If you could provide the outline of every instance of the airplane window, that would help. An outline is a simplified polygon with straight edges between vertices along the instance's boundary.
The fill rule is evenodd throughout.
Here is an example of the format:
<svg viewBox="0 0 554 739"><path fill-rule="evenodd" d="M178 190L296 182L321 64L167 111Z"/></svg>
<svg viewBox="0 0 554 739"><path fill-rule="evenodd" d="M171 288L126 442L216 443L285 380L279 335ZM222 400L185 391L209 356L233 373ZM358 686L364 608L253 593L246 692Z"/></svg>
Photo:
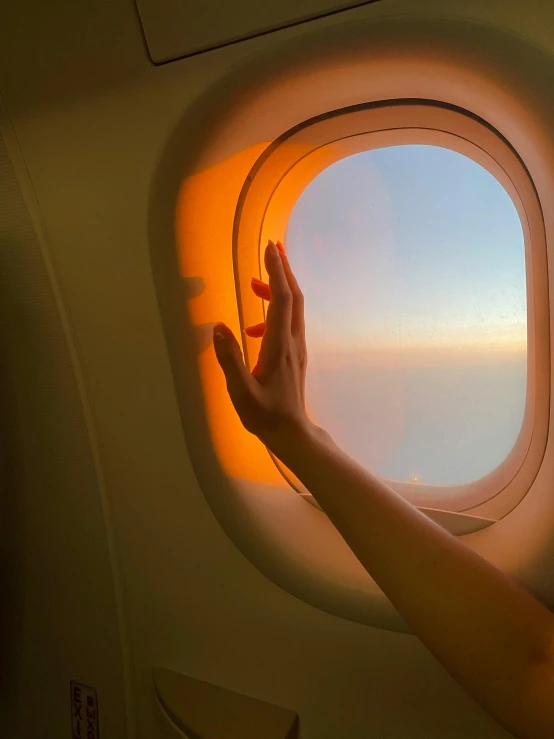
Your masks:
<svg viewBox="0 0 554 739"><path fill-rule="evenodd" d="M286 248L305 295L308 350L307 401L311 415L355 459L386 479L433 485L460 485L480 479L501 464L515 445L524 419L527 387L527 303L524 234L516 208L502 185L485 169L467 157L446 148L426 145L401 145L361 152L334 163L312 180L294 206L286 231Z"/></svg>

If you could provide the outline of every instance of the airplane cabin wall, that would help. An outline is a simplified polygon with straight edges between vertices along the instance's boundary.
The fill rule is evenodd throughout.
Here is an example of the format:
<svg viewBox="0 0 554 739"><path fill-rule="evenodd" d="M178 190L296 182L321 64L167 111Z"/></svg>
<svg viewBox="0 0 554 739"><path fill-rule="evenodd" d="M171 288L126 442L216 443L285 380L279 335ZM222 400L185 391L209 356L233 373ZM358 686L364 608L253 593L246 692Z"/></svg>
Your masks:
<svg viewBox="0 0 554 739"><path fill-rule="evenodd" d="M23 0L2 10L0 29L0 123L5 151L0 149L2 212L0 270L0 339L9 363L2 391L8 411L2 422L10 437L3 545L9 565L9 602L17 606L17 618L6 619L5 682L17 675L17 692L4 695L4 734L30 739L66 736L70 726L69 679L94 685L99 693L101 739L170 737L179 735L162 715L152 689L152 667L160 665L299 712L303 739L390 739L497 738L508 736L452 680L414 636L376 629L339 618L302 602L269 581L235 547L216 520L196 480L186 448L152 274L148 213L155 172L166 145L181 121L232 69L254 54L335 26L389 16L465 18L504 29L552 52L551 13L539 0L482 3L478 0L385 0L158 66L150 60L137 10L131 0L55 0L49 4ZM218 5L219 12L233 12L231 3Z"/></svg>

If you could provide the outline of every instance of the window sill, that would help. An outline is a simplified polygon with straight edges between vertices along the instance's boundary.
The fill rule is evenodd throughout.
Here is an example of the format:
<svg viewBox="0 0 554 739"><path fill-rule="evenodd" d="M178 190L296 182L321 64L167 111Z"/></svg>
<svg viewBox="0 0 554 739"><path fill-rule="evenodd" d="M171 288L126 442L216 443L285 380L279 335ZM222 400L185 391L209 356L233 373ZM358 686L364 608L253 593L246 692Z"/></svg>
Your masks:
<svg viewBox="0 0 554 739"><path fill-rule="evenodd" d="M431 519L455 536L464 536L487 528L496 522L496 520L462 513L442 510L438 509L415 506L422 512ZM323 510L311 493L300 493L300 496L314 507L323 512Z"/></svg>

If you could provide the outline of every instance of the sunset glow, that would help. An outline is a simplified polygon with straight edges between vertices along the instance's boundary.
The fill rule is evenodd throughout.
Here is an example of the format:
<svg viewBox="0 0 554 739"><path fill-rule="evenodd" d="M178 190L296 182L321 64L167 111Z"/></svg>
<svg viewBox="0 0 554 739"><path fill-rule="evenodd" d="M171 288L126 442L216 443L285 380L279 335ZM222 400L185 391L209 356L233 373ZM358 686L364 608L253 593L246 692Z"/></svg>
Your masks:
<svg viewBox="0 0 554 739"><path fill-rule="evenodd" d="M286 234L287 251L305 295L309 358L307 396L311 414L356 458L384 476L400 480L437 484L461 484L481 478L501 463L515 443L522 424L527 386L527 305L524 236L514 203L496 179L478 164L456 152L434 146L412 145L376 149L344 158L322 171L304 190L292 211Z"/></svg>

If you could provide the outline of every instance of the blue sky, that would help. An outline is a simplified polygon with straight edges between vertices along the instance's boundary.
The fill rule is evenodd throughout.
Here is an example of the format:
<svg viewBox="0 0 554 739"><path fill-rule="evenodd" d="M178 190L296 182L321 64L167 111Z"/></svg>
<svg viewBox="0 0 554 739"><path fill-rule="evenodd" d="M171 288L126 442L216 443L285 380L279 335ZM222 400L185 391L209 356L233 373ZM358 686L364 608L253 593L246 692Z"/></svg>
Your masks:
<svg viewBox="0 0 554 739"><path fill-rule="evenodd" d="M287 252L305 294L309 365L307 392L310 409L349 451L381 474L401 479L421 478L430 482L464 482L484 475L500 463L515 441L522 421L526 384L526 298L524 242L521 223L513 202L498 181L478 164L453 151L437 147L409 145L368 151L340 160L319 174L302 193L292 212L286 234ZM443 450L444 464L433 461L445 438L456 439ZM380 439L387 424L394 426L387 443ZM388 448L380 457L375 450L380 445Z"/></svg>

